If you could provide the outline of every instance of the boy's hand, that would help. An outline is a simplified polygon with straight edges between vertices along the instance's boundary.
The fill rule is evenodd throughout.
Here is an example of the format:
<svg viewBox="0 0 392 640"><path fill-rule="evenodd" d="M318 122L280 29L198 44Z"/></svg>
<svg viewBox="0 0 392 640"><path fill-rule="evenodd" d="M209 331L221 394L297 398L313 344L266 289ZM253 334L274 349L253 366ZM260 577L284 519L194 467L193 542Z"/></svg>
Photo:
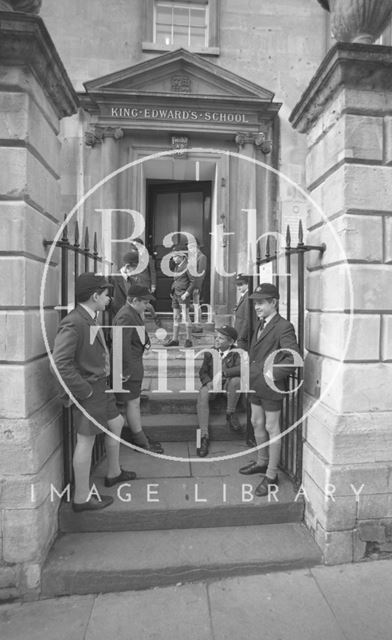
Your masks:
<svg viewBox="0 0 392 640"><path fill-rule="evenodd" d="M189 293L187 292L185 292L185 293L181 295L181 300L185 300L189 297Z"/></svg>

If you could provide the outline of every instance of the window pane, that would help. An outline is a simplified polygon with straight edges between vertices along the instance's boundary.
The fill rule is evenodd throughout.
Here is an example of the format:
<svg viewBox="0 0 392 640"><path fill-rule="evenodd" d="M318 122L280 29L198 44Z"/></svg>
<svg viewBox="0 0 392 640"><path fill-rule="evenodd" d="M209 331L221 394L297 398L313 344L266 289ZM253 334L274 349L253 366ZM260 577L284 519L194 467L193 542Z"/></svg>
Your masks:
<svg viewBox="0 0 392 640"><path fill-rule="evenodd" d="M189 46L189 32L188 27L182 27L176 26L175 29L173 37L174 39L174 44L187 47Z"/></svg>
<svg viewBox="0 0 392 640"><path fill-rule="evenodd" d="M156 40L157 44L162 43L168 46L169 45L171 44L171 30L170 26L166 27L167 26L163 26L161 27L157 26L156 33Z"/></svg>
<svg viewBox="0 0 392 640"><path fill-rule="evenodd" d="M173 17L173 21L174 25L188 26L189 24L189 10L185 8L175 8L173 12L174 16Z"/></svg>
<svg viewBox="0 0 392 640"><path fill-rule="evenodd" d="M197 9L191 9L191 15L190 17L191 25L196 27L198 26L200 27L205 26L206 22L206 13L205 9L199 10L201 9L195 10Z"/></svg>
<svg viewBox="0 0 392 640"><path fill-rule="evenodd" d="M172 19L172 9L171 7L167 7L161 6L157 6L156 20L157 24L167 24L171 25Z"/></svg>

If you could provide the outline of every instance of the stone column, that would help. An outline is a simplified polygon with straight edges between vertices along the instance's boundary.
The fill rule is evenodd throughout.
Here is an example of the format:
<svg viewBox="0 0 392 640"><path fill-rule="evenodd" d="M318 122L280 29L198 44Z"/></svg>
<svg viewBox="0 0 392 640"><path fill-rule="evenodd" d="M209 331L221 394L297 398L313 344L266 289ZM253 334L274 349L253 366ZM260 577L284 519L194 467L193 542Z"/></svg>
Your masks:
<svg viewBox="0 0 392 640"><path fill-rule="evenodd" d="M392 89L390 79L392 71L392 48L340 43L329 52L291 115L293 127L308 135L307 184L311 196L324 212L325 220L314 206L310 215L308 243L318 245L325 241L327 247L321 261L317 255L310 257L307 287L308 327L306 345L309 351L305 363L306 393L314 405L306 424L304 451L304 488L307 494L306 521L324 552L326 563L333 564L358 560L375 551L392 548L392 503L391 499L392 435L392 159ZM326 496L326 487L334 491L333 499ZM363 487L358 502L353 493ZM352 286L353 313L350 312Z"/></svg>
<svg viewBox="0 0 392 640"><path fill-rule="evenodd" d="M63 471L61 434L61 408L55 398L55 391L40 327L39 304L40 285L47 253L42 240L54 238L63 213L59 206L60 145L58 137L60 119L75 112L77 107L77 97L46 29L40 18L20 13L1 12L0 65L1 80L0 101L0 215L2 230L0 237L0 329L1 343L0 386L2 390L0 405L0 514L2 538L0 549L0 600L39 589L41 565L57 530L58 497L51 500L50 482L61 491ZM49 269L44 303L48 338L52 345L59 314L53 309L59 303L59 281L58 256L55 252Z"/></svg>
<svg viewBox="0 0 392 640"><path fill-rule="evenodd" d="M98 125L94 125L86 133L86 144L92 148L97 144L101 144L101 179L103 179L114 171L119 168L120 160L119 146L118 142L124 135L122 128L102 127ZM116 239L121 237L121 224L122 218L118 212L111 214L101 214L102 217L97 226L100 231L101 239L100 243L102 254L106 259L104 267L104 273L110 274L109 263L113 262L118 264L118 260L124 251L120 247L125 245L111 243L111 239ZM111 179L107 182L99 189L98 194L101 209L115 209L119 207L119 176Z"/></svg>
<svg viewBox="0 0 392 640"><path fill-rule="evenodd" d="M250 222L249 214L244 213L244 210L251 210L256 211L256 221L257 219L257 177L261 175L265 176L266 171L254 163L256 159L256 152L259 148L265 156L271 152L271 143L266 138L264 132L250 133L245 133L238 133L235 137L235 141L238 146L238 153L250 159L247 160L238 157L238 169L235 178L237 182L237 196L235 216L236 221L235 236L235 243L237 255L237 273L246 273L248 269L248 221ZM260 236L261 230L261 223L256 224L255 233Z"/></svg>

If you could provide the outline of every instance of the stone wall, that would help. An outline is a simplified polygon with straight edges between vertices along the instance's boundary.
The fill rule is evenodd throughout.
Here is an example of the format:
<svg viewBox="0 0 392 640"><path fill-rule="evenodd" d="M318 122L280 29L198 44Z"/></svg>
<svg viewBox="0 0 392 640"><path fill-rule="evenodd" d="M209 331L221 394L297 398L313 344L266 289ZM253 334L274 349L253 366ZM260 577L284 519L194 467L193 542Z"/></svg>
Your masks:
<svg viewBox="0 0 392 640"><path fill-rule="evenodd" d="M58 499L51 501L50 482L61 489L63 468L62 458L60 409L56 398L41 330L39 307L41 281L47 253L42 239L52 239L57 231L61 212L59 195L60 145L58 138L60 118L75 111L76 97L42 21L32 16L4 12L0 14L1 34L0 47L1 71L0 110L0 215L2 230L0 241L0 386L2 390L0 405L0 599L8 599L26 592L32 594L39 589L41 564L57 530ZM58 321L59 279L56 252L49 267L44 303L48 340L52 343Z"/></svg>
<svg viewBox="0 0 392 640"><path fill-rule="evenodd" d="M364 45L338 44L326 57L292 114L293 125L308 136L307 187L315 203L309 215L309 244L326 243L327 247L322 259L312 254L309 264L307 307L309 311L306 346L309 351L305 367L306 389L313 408L307 421L304 454L304 486L307 496L306 520L324 551L326 562L330 564L360 559L376 551L391 551L392 502L391 497L392 441L392 347L391 320L392 316L391 195L391 93L392 48ZM327 497L328 484L335 487L334 497ZM363 487L357 501L354 492Z"/></svg>
<svg viewBox="0 0 392 640"><path fill-rule="evenodd" d="M207 57L211 61L260 85L275 93L275 100L283 103L280 112L280 136L278 166L281 171L304 188L305 182L306 141L289 126L288 118L299 94L303 91L329 47L328 15L315 0L249 0L242 2L235 0L220 0L219 56ZM83 83L141 62L159 54L143 50L144 28L144 0L118 0L110 5L104 0L69 0L65 3L54 0L45 0L41 13L77 91L84 91ZM69 124L64 132L65 141L64 172L61 186L64 210L69 210L78 200L78 180L74 167L83 166L85 187L94 183L95 175L88 158L91 152L84 153L78 142L81 122L75 117L73 125ZM281 181L278 201L274 209L275 222L279 223L280 213L306 212L306 202L290 183Z"/></svg>

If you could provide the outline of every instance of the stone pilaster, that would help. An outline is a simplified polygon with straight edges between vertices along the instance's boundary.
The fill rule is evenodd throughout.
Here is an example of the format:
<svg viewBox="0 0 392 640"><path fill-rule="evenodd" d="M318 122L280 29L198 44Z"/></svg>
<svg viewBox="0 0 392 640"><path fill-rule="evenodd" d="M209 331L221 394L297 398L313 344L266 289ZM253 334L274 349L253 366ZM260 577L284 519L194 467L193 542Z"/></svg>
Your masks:
<svg viewBox="0 0 392 640"><path fill-rule="evenodd" d="M269 154L271 150L271 142L267 140L263 132L252 133L247 132L243 133L238 133L235 137L235 142L238 148L238 153L246 158L238 158L238 168L236 178L237 191L236 210L236 219L235 238L237 250L237 273L247 273L249 265L247 264L248 254L247 248L248 232L247 215L243 212L246 210L252 210L257 211L257 177L260 172L259 167L255 164L257 148L261 150L263 154Z"/></svg>
<svg viewBox="0 0 392 640"><path fill-rule="evenodd" d="M0 408L0 511L1 529L0 574L0 599L39 589L41 564L57 529L58 501L50 499L50 482L62 488L62 458L60 408L56 400L40 326L39 305L40 287L46 255L43 239L54 238L62 213L59 203L60 146L58 135L60 118L76 111L77 99L53 44L42 21L35 16L9 12L0 12L0 70L2 79L0 93L0 214L3 231L0 240L0 326L1 344L0 385L2 390ZM53 343L58 317L54 307L58 304L59 276L56 252L49 268L45 298L45 319L49 342Z"/></svg>
<svg viewBox="0 0 392 640"><path fill-rule="evenodd" d="M390 134L392 49L368 45L338 44L328 54L291 115L291 122L298 131L306 133L308 142L307 183L310 194L325 216L314 205L308 220L309 244L327 243L323 259L310 255L307 288L308 324L306 346L308 353L305 366L305 381L308 398L314 405L306 424L304 452L304 487L307 494L306 520L325 553L325 561L331 564L361 559L370 551L389 544L392 521L391 485L392 447L392 369L390 321L392 310L392 266L389 247L391 222L392 170L390 164ZM334 499L326 497L327 484L335 485ZM362 487L358 502L353 493Z"/></svg>

